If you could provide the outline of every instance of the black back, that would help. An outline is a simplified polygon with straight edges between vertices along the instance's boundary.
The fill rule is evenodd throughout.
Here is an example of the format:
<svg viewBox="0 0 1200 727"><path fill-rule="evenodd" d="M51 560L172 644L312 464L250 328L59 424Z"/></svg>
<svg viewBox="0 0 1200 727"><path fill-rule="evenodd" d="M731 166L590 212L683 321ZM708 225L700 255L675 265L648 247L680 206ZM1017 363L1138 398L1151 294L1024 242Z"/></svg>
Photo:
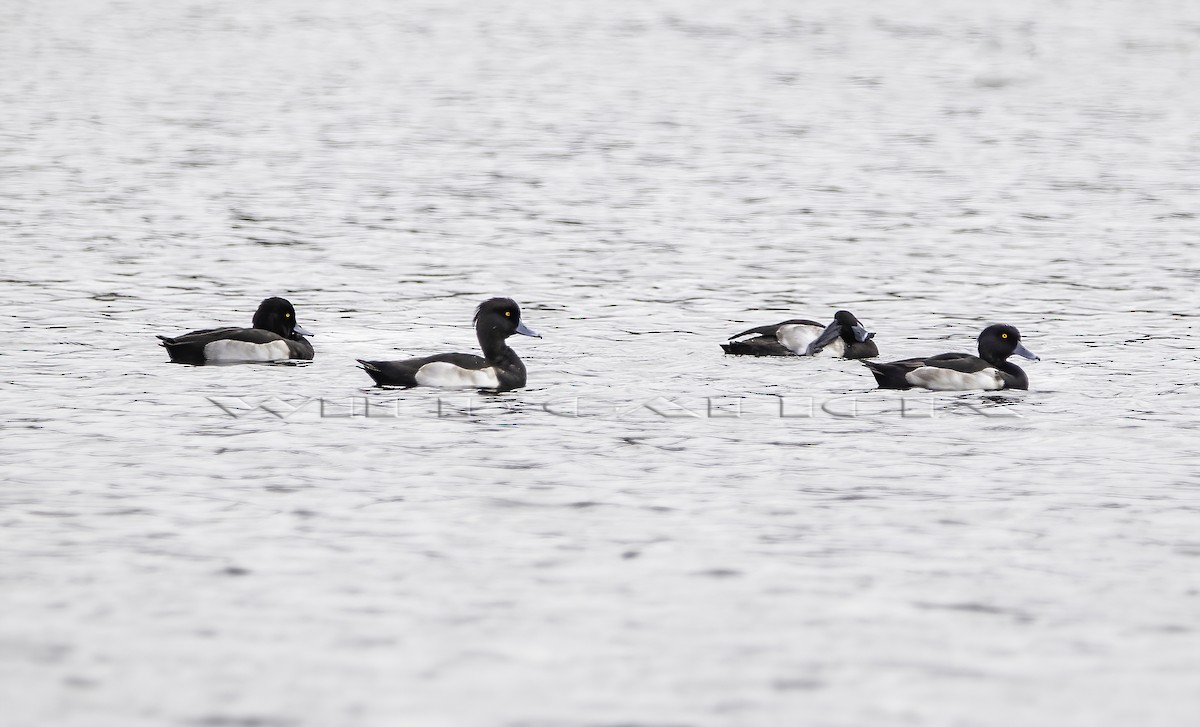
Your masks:
<svg viewBox="0 0 1200 727"><path fill-rule="evenodd" d="M396 361L376 361L358 360L364 371L374 379L377 385L417 387L416 374L424 365L434 362L446 362L465 369L474 370L485 369L492 365L488 360L472 354L454 353L447 353ZM520 386L525 382L523 377ZM524 370L522 365L522 375Z"/></svg>
<svg viewBox="0 0 1200 727"><path fill-rule="evenodd" d="M750 335L755 335L772 338L776 338L779 328L786 325L808 325L816 327L823 327L823 324L807 319L790 319L780 323L752 328L729 337L731 341L735 339Z"/></svg>
<svg viewBox="0 0 1200 727"><path fill-rule="evenodd" d="M1017 389L1028 389L1028 377L1021 368L1007 360L1017 349L1021 339L1017 328L1005 324L995 324L983 329L977 340L979 356L963 353L946 353L928 357L907 359L886 363L863 362L872 372L880 388L899 389L913 388L906 378L906 373L925 366L949 369L966 373L977 373L989 368L997 369L1006 383L1004 388Z"/></svg>
<svg viewBox="0 0 1200 727"><path fill-rule="evenodd" d="M262 344L282 339L287 341L290 358L308 360L314 359L314 349L311 343L295 330L297 325L295 309L289 301L280 297L272 297L262 301L255 312L252 322L252 328L231 327L199 330L175 337L157 336L167 350L172 362L202 365L206 363L204 346L217 340L233 340Z"/></svg>
<svg viewBox="0 0 1200 727"><path fill-rule="evenodd" d="M516 353L505 341L517 332L521 325L521 312L516 302L508 298L492 298L481 303L476 309L473 322L484 357L460 353L449 353L396 361L376 361L358 360L368 374L380 385L413 387L418 385L415 376L422 366L434 362L446 362L465 369L478 370L494 366L499 383L498 392L524 387L526 383L526 368Z"/></svg>
<svg viewBox="0 0 1200 727"><path fill-rule="evenodd" d="M781 323L753 328L731 336L728 343L720 345L727 354L763 356L792 356L797 355L778 341L778 332L781 327L788 325L807 325L828 330L828 326L809 319L790 319ZM850 311L841 310L834 315L834 323L839 326L837 337L843 339L844 347L843 357L849 359L870 358L878 355L878 349L873 340L858 341L853 330L854 325L863 328L857 318ZM740 341L734 340L753 334L757 337ZM831 342L832 338L824 338L826 342ZM825 344L818 344L822 349Z"/></svg>
<svg viewBox="0 0 1200 727"><path fill-rule="evenodd" d="M777 335L780 328L786 325L808 325L820 327L819 323L805 319L792 319L775 324L762 326L746 330L729 337L729 343L720 344L725 353L735 355L768 356L795 356L793 352L777 340ZM734 340L747 336L756 336L743 340Z"/></svg>

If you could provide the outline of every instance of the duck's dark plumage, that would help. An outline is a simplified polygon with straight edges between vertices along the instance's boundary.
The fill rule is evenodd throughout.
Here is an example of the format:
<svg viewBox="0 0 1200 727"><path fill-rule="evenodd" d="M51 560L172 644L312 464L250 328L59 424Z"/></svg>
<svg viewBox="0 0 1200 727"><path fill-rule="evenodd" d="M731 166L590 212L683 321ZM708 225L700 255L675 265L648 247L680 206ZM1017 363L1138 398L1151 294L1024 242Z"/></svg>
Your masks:
<svg viewBox="0 0 1200 727"><path fill-rule="evenodd" d="M428 363L443 362L464 371L479 372L487 370L492 364L485 358L471 354L457 353L447 353L396 361L376 361L358 360L362 367L375 381L378 385L413 387L420 385L416 377L418 372ZM523 363L517 360L522 377L517 386L523 386L525 382L523 377L524 371Z"/></svg>
<svg viewBox="0 0 1200 727"><path fill-rule="evenodd" d="M791 319L777 324L755 327L731 336L728 343L721 344L722 349L727 353L735 355L774 356L792 356L797 355L780 342L778 336L780 329L786 326L804 326L819 330L824 327L818 322L806 319ZM737 340L748 336L755 336L744 340Z"/></svg>
<svg viewBox="0 0 1200 727"><path fill-rule="evenodd" d="M160 343L167 351L172 362L199 365L214 363L261 362L294 359L310 360L314 358L314 347L304 336L312 334L299 325L294 308L290 302L280 297L271 297L261 302L253 318L252 328L229 327L199 330L173 337L159 335Z"/></svg>
<svg viewBox="0 0 1200 727"><path fill-rule="evenodd" d="M720 345L726 353L736 355L772 356L814 355L825 349L850 360L878 356L878 350L873 338L874 334L866 331L852 313L843 310L836 313L832 323L824 325L810 319L792 319L776 324L756 327L731 336L729 342Z"/></svg>
<svg viewBox="0 0 1200 727"><path fill-rule="evenodd" d="M1022 345L1019 331L1011 325L997 324L985 328L978 338L979 356L965 353L946 353L928 357L912 358L885 363L864 362L874 376L880 388L897 389L924 388L937 391L1019 389L1028 389L1028 377L1021 368L1006 360L1015 354L1031 360L1038 360L1037 356Z"/></svg>
<svg viewBox="0 0 1200 727"><path fill-rule="evenodd" d="M460 353L448 353L396 361L358 360L364 370L379 385L411 387L418 386L435 386L459 388L478 388L504 391L524 387L526 383L526 369L516 352L507 345L506 339L515 334L541 337L522 323L520 310L515 301L507 298L493 298L484 302L477 308L474 321L477 337L485 356Z"/></svg>

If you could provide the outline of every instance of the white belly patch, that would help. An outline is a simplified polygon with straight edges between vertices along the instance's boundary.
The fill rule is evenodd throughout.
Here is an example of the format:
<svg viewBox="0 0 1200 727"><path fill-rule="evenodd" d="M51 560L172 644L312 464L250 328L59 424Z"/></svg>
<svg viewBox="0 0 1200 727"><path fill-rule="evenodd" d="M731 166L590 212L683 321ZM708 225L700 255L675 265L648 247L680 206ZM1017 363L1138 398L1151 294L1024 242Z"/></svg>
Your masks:
<svg viewBox="0 0 1200 727"><path fill-rule="evenodd" d="M448 362L436 361L424 365L416 372L415 377L417 384L422 386L474 388L499 388L499 381L494 366L475 370L462 368Z"/></svg>
<svg viewBox="0 0 1200 727"><path fill-rule="evenodd" d="M218 340L207 344L204 349L206 362L262 362L286 360L290 358L290 350L286 341L278 340L267 343L255 343L233 340Z"/></svg>
<svg viewBox="0 0 1200 727"><path fill-rule="evenodd" d="M782 326L777 330L776 339L787 348L798 355L804 355L809 345L821 335L825 328L803 324L792 324ZM817 355L828 353L840 356L844 354L845 348L844 341L839 337L824 347Z"/></svg>
<svg viewBox="0 0 1200 727"><path fill-rule="evenodd" d="M990 390L997 390L1004 387L1004 380L998 369L988 368L976 373L966 373L948 369L929 366L923 366L906 374L905 379L912 385L936 391L957 391L977 389Z"/></svg>

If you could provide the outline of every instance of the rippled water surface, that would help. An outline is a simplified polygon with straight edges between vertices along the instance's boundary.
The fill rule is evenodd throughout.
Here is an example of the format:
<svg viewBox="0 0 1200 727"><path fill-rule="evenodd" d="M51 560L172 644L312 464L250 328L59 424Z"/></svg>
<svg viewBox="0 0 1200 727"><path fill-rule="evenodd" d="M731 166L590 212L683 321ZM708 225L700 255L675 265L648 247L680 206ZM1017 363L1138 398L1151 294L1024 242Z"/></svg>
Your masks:
<svg viewBox="0 0 1200 727"><path fill-rule="evenodd" d="M1200 721L1200 527L1197 321L1200 272L1200 5L1185 2L689 1L538 2L88 2L13 0L0 4L0 384L4 413L0 443L0 696L7 725L651 727L665 725L1184 725ZM861 364L837 360L724 358L717 344L735 330L792 317L827 318L846 306L875 331L885 358L968 349L987 322L1014 323L1043 361L1026 364L1031 391L953 394L878 392ZM501 395L374 389L352 360L476 348L469 318L480 299L511 294L545 338L513 340L529 369L529 388ZM171 366L152 336L248 321L266 295L292 299L318 350L309 366Z"/></svg>

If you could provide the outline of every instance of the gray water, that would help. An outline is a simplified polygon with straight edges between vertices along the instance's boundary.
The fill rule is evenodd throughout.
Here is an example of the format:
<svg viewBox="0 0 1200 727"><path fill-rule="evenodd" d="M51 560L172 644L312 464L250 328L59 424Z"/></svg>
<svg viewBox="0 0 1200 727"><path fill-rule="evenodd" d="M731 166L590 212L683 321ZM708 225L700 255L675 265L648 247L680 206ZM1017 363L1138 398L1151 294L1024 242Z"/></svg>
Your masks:
<svg viewBox="0 0 1200 727"><path fill-rule="evenodd" d="M0 4L0 387L5 415L0 423L0 697L6 725L651 727L665 725L1184 725L1200 720L1200 527L1197 319L1200 272L1200 4L1185 2L649 0L599 2L86 2L11 0ZM885 359L967 349L988 322L1013 323L1035 353L1029 392L880 392L856 361L724 358L717 344L736 330L793 317L826 319L845 306L875 332ZM374 389L352 360L474 350L472 308L491 294L512 295L544 338L512 341L529 368L529 387L505 394ZM172 366L152 336L248 322L258 301L272 294L292 299L318 350L309 366Z"/></svg>

